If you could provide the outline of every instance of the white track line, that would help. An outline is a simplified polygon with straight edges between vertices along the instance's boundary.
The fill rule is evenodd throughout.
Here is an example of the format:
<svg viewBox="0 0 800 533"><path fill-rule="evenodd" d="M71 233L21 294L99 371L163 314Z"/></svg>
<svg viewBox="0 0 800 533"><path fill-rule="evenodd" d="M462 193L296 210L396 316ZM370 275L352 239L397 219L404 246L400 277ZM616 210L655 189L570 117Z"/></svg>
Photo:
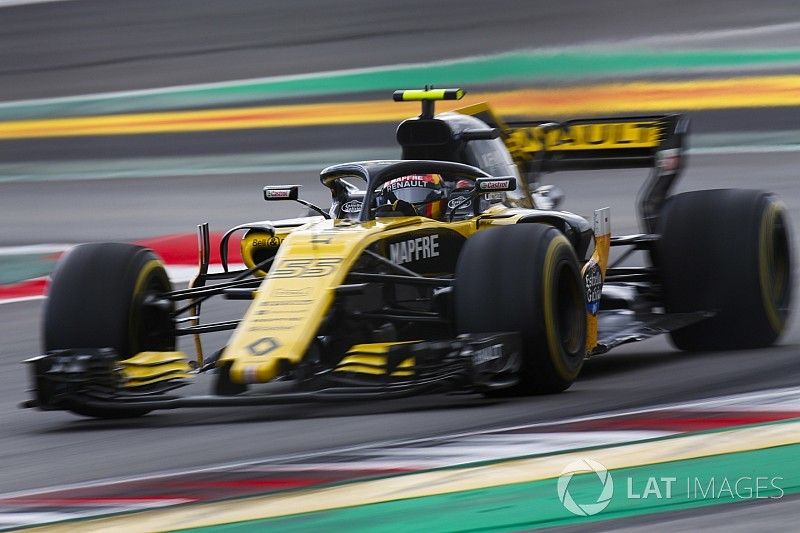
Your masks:
<svg viewBox="0 0 800 533"><path fill-rule="evenodd" d="M30 4L53 3L57 2L76 1L74 0L0 0L0 8L10 7Z"/></svg>
<svg viewBox="0 0 800 533"><path fill-rule="evenodd" d="M28 255L43 254L61 253L74 246L70 244L36 244L34 245L10 246L0 247L0 256Z"/></svg>
<svg viewBox="0 0 800 533"><path fill-rule="evenodd" d="M684 44L699 42L707 42L716 41L721 39L742 38L788 32L794 32L800 29L800 21L792 21L783 23L723 29L718 30L657 35L608 42L621 44L643 46L658 46Z"/></svg>
<svg viewBox="0 0 800 533"><path fill-rule="evenodd" d="M23 526L68 520L80 518L84 515L80 513L41 512L17 512L13 513L4 513L0 514L0 527L10 527L14 528Z"/></svg>
<svg viewBox="0 0 800 533"><path fill-rule="evenodd" d="M43 294L38 296L30 296L10 298L4 299L0 299L0 305L11 304L15 303L28 302L38 300L42 300L46 298Z"/></svg>

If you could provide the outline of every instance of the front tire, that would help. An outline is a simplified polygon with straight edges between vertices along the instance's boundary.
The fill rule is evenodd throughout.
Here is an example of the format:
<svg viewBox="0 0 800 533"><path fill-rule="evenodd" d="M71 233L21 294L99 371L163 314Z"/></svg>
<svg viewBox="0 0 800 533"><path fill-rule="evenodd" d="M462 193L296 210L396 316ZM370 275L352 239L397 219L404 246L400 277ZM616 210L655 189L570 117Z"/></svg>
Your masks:
<svg viewBox="0 0 800 533"><path fill-rule="evenodd" d="M585 293L576 256L568 240L556 229L549 225L530 223L485 230L469 238L460 255L456 270L454 293L456 325L459 333L519 332L522 338L523 362L518 384L507 391L514 394L534 394L560 392L568 388L577 377L582 367L586 351L586 308Z"/></svg>
<svg viewBox="0 0 800 533"><path fill-rule="evenodd" d="M670 334L675 347L688 351L759 348L772 345L785 330L790 309L793 272L788 218L782 204L764 191L731 189L687 192L669 198L662 215L659 232L661 237L654 260L662 273L665 308L670 314L703 310L717 313L711 318L675 331Z"/></svg>
<svg viewBox="0 0 800 533"><path fill-rule="evenodd" d="M173 290L162 263L152 251L142 247L123 243L93 243L76 246L61 259L55 270L44 309L43 326L43 347L45 352L62 349L113 348L121 360L143 351L169 351L175 349L176 339L168 310L147 305L149 298ZM70 406L71 411L85 416L107 418L119 418L140 416L150 411L145 409L104 409L75 404Z"/></svg>

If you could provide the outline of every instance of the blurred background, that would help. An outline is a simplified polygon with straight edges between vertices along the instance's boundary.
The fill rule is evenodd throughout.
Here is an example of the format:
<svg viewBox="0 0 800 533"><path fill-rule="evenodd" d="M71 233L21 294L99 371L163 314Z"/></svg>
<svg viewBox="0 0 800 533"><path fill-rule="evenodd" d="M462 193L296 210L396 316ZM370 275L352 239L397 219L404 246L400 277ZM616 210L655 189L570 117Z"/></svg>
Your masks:
<svg viewBox="0 0 800 533"><path fill-rule="evenodd" d="M393 89L457 86L468 90L463 105L488 99L502 115L554 119L579 116L676 111L692 112L694 149L799 143L796 103L800 99L795 72L800 59L800 28L796 3L773 1L757 7L745 1L662 2L615 0L600 3L519 1L404 2L376 1L297 2L152 0L130 1L73 0L7 7L0 11L0 210L4 218L0 245L143 238L191 230L203 220L218 229L250 219L276 217L259 199L260 184L301 181L307 198L325 202L315 177L326 164L358 159L398 157L393 131L399 120L419 112L414 104L395 104L389 99ZM640 185L637 175L617 184L604 182L617 222L627 224L632 202L615 194ZM579 190L596 177L553 177L567 190L568 210L591 210L571 191L574 180ZM772 171L751 156L747 166L725 178L751 180L754 174ZM735 154L716 158L722 174ZM788 157L770 156L778 165Z"/></svg>
<svg viewBox="0 0 800 533"><path fill-rule="evenodd" d="M260 0L76 0L50 1L0 0L0 301L15 302L0 306L0 423L6 429L0 437L0 491L10 491L217 462L299 452L378 439L420 437L502 423L521 423L700 397L797 385L797 326L774 350L693 357L675 352L662 338L590 362L582 379L564 396L465 406L462 400L445 400L435 409L416 399L387 406L322 407L313 413L292 406L263 412L172 413L147 417L127 426L78 419L62 413L22 413L14 405L25 397L22 358L37 354L40 305L45 278L64 249L80 241L141 241L171 255L179 280L195 258L195 225L207 221L216 233L243 222L297 215L298 208L262 201L262 185L300 183L303 198L325 205L327 198L318 181L318 171L328 164L354 160L400 157L393 133L400 120L418 114L418 105L391 102L393 89L462 86L468 94L459 106L488 100L503 117L549 119L644 113L685 112L692 118L690 161L679 190L732 187L764 188L782 196L796 225L800 207L800 8L795 0L755 2L740 0L477 1L364 0L267 2ZM637 232L634 197L647 172L623 171L546 175L567 194L562 208L584 215L609 205L614 233ZM191 442L204 442L200 452L190 454ZM157 440L161 449L155 456L147 443Z"/></svg>

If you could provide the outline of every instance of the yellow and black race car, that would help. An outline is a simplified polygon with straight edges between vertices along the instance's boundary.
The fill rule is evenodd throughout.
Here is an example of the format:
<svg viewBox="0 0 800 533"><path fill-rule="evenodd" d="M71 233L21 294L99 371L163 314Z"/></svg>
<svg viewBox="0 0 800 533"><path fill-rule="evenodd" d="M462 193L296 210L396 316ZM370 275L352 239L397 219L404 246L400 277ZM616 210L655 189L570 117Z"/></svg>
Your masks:
<svg viewBox="0 0 800 533"><path fill-rule="evenodd" d="M265 201L300 201L318 215L308 218L244 224L229 230L221 241L224 273L209 273L210 243L208 225L200 225L200 270L189 288L174 290L159 259L149 250L128 244L111 243L79 245L63 258L56 269L44 313L44 354L29 360L34 396L26 406L99 417L139 416L152 410L192 406L264 405L293 402L388 398L431 392L471 392L492 395L549 393L565 390L577 379L585 359L623 344L666 332L684 350L734 349L772 345L786 327L792 283L792 265L785 208L770 193L748 190L712 190L670 195L683 166L688 121L679 114L554 122L504 122L483 104L435 115L434 100L461 98L460 89L432 90L396 91L394 100L422 102L421 116L401 122L396 134L402 149L402 160L346 163L323 169L320 180L333 197L329 211L300 200L297 186L265 186ZM611 236L609 209L599 208L591 221L558 209L558 190L538 183L543 171L649 167L652 172L639 197L642 234ZM212 323L200 322L202 302L215 296L252 301L243 317ZM179 396L173 392L202 372L214 373L214 391L208 396ZM233 332L224 347L205 358L200 335L225 329ZM227 256L229 238L242 233L241 250L246 270L229 271ZM194 336L196 355L194 359L175 349L178 336ZM619 266L635 250L645 253L649 266ZM622 248L614 262L609 261L611 247Z"/></svg>

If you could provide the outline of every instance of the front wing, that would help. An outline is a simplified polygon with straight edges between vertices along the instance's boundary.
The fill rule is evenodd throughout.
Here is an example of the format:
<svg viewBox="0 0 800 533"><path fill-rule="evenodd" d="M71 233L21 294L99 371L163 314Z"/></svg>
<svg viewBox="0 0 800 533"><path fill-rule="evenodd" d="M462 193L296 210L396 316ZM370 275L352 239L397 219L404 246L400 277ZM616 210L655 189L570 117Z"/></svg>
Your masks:
<svg viewBox="0 0 800 533"><path fill-rule="evenodd" d="M414 342L393 346L382 354L373 353L370 360L359 359L354 355L343 359L335 368L311 368L306 378L294 380L282 388L285 392L249 392L236 395L178 396L174 390L188 383L195 373L176 362L174 352L164 358L163 368L153 361L150 379L143 379L138 373L138 384L130 369L140 367L119 360L112 349L61 350L36 357L28 360L33 386L33 398L22 405L46 410L69 410L78 406L109 411L144 409L149 410L197 407L253 406L322 401L342 401L397 398L421 394L451 392L481 392L515 385L521 364L520 341L518 333L495 333L462 335L450 340Z"/></svg>

